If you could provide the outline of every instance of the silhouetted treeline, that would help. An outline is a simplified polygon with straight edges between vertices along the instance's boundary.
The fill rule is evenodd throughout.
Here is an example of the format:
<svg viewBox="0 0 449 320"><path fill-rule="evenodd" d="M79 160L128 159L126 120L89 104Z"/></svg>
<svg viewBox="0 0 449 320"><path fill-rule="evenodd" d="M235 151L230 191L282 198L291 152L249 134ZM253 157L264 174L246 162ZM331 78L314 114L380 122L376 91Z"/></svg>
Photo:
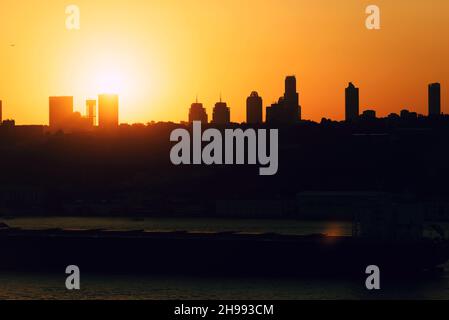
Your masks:
<svg viewBox="0 0 449 320"><path fill-rule="evenodd" d="M8 216L22 214L35 215L128 215L190 216L194 215L213 216L219 213L218 204L235 201L284 201L285 205L281 211L290 216L295 216L295 207L289 208L299 193L307 191L367 191L411 196L415 201L449 201L449 118L441 117L436 119L420 118L408 120L391 118L347 123L324 120L320 123L306 122L279 128L279 170L276 176L258 176L259 165L200 166L174 166L170 161L170 151L174 143L170 142L170 132L181 125L170 123L130 126L122 126L115 132L98 131L74 134L46 133L43 127L27 127L0 128L0 214ZM235 124L230 126L234 128L248 126Z"/></svg>

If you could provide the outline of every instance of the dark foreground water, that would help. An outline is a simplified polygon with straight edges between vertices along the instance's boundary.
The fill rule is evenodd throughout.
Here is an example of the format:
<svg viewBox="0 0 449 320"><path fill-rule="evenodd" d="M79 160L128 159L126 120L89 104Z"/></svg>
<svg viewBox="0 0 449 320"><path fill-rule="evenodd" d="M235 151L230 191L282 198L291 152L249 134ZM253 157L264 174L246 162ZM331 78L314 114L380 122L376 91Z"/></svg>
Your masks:
<svg viewBox="0 0 449 320"><path fill-rule="evenodd" d="M381 290L374 293L366 291L363 281L350 280L290 279L275 280L271 279L204 279L173 277L151 277L87 275L81 276L81 291L66 291L65 284L65 275L29 274L22 274L2 273L0 277L0 299L231 299L346 299L449 299L449 275L425 280L410 279L399 283L383 285Z"/></svg>
<svg viewBox="0 0 449 320"><path fill-rule="evenodd" d="M49 274L0 272L0 299L270 299L449 299L449 271L437 276L405 279L398 281L385 283L381 282L382 289L374 293L365 289L364 278L345 280L337 280L314 278L301 279L219 278L200 278L122 275L84 274L81 269L81 290L76 292L65 289L65 273L62 269L60 274ZM32 218L26 219L0 220L11 226L36 229L55 228L80 229L93 229L100 228L122 230L142 229L163 231L182 230L205 232L223 231L274 232L289 234L327 233L333 235L351 235L351 224L346 222L327 222L228 220L192 219L147 219L143 220L123 219L88 218Z"/></svg>

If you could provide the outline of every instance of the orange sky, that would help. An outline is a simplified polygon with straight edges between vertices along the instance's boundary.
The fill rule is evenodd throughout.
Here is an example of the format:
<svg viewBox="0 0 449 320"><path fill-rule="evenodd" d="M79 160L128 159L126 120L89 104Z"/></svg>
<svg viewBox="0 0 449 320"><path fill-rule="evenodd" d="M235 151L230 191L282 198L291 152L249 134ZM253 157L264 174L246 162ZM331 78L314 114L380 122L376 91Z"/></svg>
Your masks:
<svg viewBox="0 0 449 320"><path fill-rule="evenodd" d="M344 115L344 89L350 80L361 88L361 109L375 108L380 116L407 108L426 114L428 82L442 82L443 98L443 111L448 112L449 76L449 1L445 0L312 0L225 0L74 0L70 2L58 0L1 0L0 5L0 97L4 105L4 118L15 118L18 124L48 124L48 95L75 95L75 108L84 113L84 100L104 91L117 91L120 95L120 122L175 121L186 120L189 106L197 94L210 113L221 92L230 107L232 121L245 121L245 100L252 90L257 90L264 100L264 105L270 104L282 94L284 76L296 74L304 118L319 121L323 116L341 120ZM381 8L381 31L370 31L365 28L365 7L372 3ZM67 31L65 7L73 3L81 8L81 30Z"/></svg>

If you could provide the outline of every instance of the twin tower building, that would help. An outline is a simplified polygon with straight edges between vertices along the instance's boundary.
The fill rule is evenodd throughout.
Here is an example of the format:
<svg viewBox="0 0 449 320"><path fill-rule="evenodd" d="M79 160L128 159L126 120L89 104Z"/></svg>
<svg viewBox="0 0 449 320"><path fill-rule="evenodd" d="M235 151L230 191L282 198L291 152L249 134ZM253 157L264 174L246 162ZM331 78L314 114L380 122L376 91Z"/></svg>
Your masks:
<svg viewBox="0 0 449 320"><path fill-rule="evenodd" d="M266 122L271 123L286 124L299 122L301 119L301 107L299 104L299 95L296 88L296 80L295 76L288 76L285 81L285 93L277 102L266 108ZM263 124L263 101L257 92L252 92L246 102L246 122L249 124ZM228 124L231 122L230 117L230 109L225 102L222 102L220 97L220 102L216 103L213 112L211 124ZM197 101L191 105L189 112L189 122L198 121L204 123L208 123L208 116L206 110L201 103Z"/></svg>

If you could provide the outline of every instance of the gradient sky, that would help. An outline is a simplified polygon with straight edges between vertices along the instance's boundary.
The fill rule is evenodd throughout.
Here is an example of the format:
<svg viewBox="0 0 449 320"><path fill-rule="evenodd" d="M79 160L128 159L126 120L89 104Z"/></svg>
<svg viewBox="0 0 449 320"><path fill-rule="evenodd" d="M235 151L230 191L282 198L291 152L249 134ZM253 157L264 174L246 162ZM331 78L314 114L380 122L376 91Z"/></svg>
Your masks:
<svg viewBox="0 0 449 320"><path fill-rule="evenodd" d="M197 94L210 112L220 93L231 108L231 120L240 122L245 120L245 100L252 90L257 90L264 100L264 105L269 105L282 95L284 76L296 74L304 118L319 121L323 116L341 120L344 116L344 89L350 80L361 88L361 110L375 108L380 116L406 108L426 114L428 82L442 82L443 111L449 112L449 1L445 0L306 0L225 0L74 0L70 2L58 0L1 0L0 5L0 97L4 105L4 118L15 118L18 124L48 124L48 96L53 95L74 95L76 110L84 112L84 100L102 92L117 91L120 95L120 122L177 121L186 120L188 109ZM65 7L74 3L81 8L81 30L71 32L65 28ZM381 8L381 31L370 31L365 28L365 8L372 3Z"/></svg>

